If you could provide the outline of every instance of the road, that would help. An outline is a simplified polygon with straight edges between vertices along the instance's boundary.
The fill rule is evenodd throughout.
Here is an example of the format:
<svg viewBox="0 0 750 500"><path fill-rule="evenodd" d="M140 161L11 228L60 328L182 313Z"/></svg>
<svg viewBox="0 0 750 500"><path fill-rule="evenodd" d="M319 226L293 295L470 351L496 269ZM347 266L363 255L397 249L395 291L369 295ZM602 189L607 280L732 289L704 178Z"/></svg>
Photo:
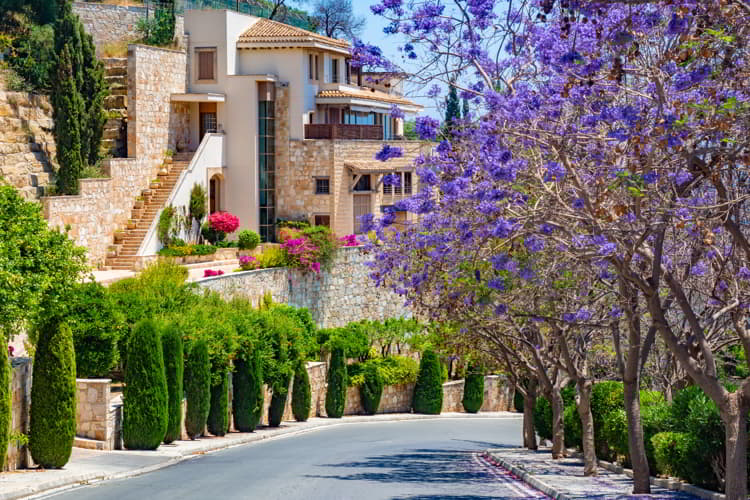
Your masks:
<svg viewBox="0 0 750 500"><path fill-rule="evenodd" d="M127 500L213 499L356 500L383 499L415 500L442 499L446 500L541 499L545 497L483 461L478 452L485 449L520 445L521 419L460 419L354 424L326 429L299 436L261 442L204 455L140 477L80 487L55 495L55 499L86 500L90 499Z"/></svg>

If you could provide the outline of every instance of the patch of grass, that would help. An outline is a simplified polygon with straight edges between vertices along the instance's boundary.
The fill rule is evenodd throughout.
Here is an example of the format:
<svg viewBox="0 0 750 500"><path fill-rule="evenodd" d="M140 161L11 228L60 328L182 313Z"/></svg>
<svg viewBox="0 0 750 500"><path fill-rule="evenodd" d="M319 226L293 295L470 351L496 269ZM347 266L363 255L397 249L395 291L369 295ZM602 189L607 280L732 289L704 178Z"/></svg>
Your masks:
<svg viewBox="0 0 750 500"><path fill-rule="evenodd" d="M125 40L119 40L104 44L99 47L99 56L103 58L122 58L127 57L127 53L129 41Z"/></svg>

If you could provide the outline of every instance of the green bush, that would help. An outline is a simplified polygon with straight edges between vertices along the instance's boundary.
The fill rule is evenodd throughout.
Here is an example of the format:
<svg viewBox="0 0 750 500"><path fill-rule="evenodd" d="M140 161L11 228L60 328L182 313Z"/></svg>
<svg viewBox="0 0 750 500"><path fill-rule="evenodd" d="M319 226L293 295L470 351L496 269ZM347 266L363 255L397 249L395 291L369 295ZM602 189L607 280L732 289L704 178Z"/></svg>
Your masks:
<svg viewBox="0 0 750 500"><path fill-rule="evenodd" d="M651 445L654 451L655 465L656 470L661 474L681 478L685 478L689 477L691 470L690 462L694 459L690 456L694 450L695 444L689 434L680 432L663 432L655 434L651 438Z"/></svg>
<svg viewBox="0 0 750 500"><path fill-rule="evenodd" d="M228 405L228 379L229 375L224 366L222 366L214 370L210 393L210 407L207 422L208 431L215 436L224 436L229 428Z"/></svg>
<svg viewBox="0 0 750 500"><path fill-rule="evenodd" d="M318 249L316 253L316 261L320 263L323 270L330 270L334 258L339 244L328 226L312 226L302 229L302 235L311 241Z"/></svg>
<svg viewBox="0 0 750 500"><path fill-rule="evenodd" d="M365 368L363 375L363 382L359 387L362 405L366 414L370 415L374 415L378 410L384 386L383 378L379 366L373 363L368 363Z"/></svg>
<svg viewBox="0 0 750 500"><path fill-rule="evenodd" d="M258 268L270 268L286 266L286 257L284 251L277 247L269 247L264 249L262 253L257 256Z"/></svg>
<svg viewBox="0 0 750 500"><path fill-rule="evenodd" d="M61 468L67 463L71 455L76 428L76 371L72 333L67 325L58 322L56 317L48 320L41 326L33 366L33 376L31 395L33 403L30 412L30 428L29 447L33 460L43 468Z"/></svg>
<svg viewBox="0 0 750 500"><path fill-rule="evenodd" d="M441 373L441 364L435 352L431 350L426 350L422 355L419 372L415 387L413 401L413 408L416 413L431 414L440 414L442 409L443 397L443 391Z"/></svg>
<svg viewBox="0 0 750 500"><path fill-rule="evenodd" d="M201 234L204 239L209 242L215 245L223 241L226 237L226 233L217 230L212 227L209 222L205 222L201 227Z"/></svg>
<svg viewBox="0 0 750 500"><path fill-rule="evenodd" d="M564 412L564 424L565 442L566 446L582 448L582 425L578 411L577 405L574 403L565 407Z"/></svg>
<svg viewBox="0 0 750 500"><path fill-rule="evenodd" d="M255 349L252 354L235 360L235 370L233 374L233 415L235 428L241 432L253 432L260 421L262 414L264 402L262 365L261 350Z"/></svg>
<svg viewBox="0 0 750 500"><path fill-rule="evenodd" d="M605 381L594 384L591 397L591 410L593 419L595 438L595 444L598 456L602 458L612 458L607 445L607 441L604 436L604 427L609 414L614 411L624 408L624 391L622 382L612 381Z"/></svg>
<svg viewBox="0 0 750 500"><path fill-rule="evenodd" d="M118 343L125 334L127 328L122 314L103 286L93 282L76 284L68 295L65 305L65 322L72 330L75 351L77 378L100 378L107 377L117 364L119 357Z"/></svg>
<svg viewBox="0 0 750 500"><path fill-rule="evenodd" d="M534 426L537 433L541 439L552 440L553 435L552 430L552 407L547 397L539 396L535 403L533 416Z"/></svg>
<svg viewBox="0 0 750 500"><path fill-rule="evenodd" d="M484 372L480 366L475 365L470 367L465 379L464 386L464 390L462 402L465 411L469 413L477 413L480 409L484 400Z"/></svg>
<svg viewBox="0 0 750 500"><path fill-rule="evenodd" d="M187 409L185 421L186 432L192 440L203 434L207 422L210 405L211 383L210 363L207 343L203 340L199 340L190 349L185 366L185 390L187 402Z"/></svg>
<svg viewBox="0 0 750 500"><path fill-rule="evenodd" d="M184 363L184 353L181 332L175 324L169 324L162 334L162 344L168 395L168 422L164 442L167 444L180 439L182 428L182 414Z"/></svg>
<svg viewBox="0 0 750 500"><path fill-rule="evenodd" d="M197 220L199 224L206 215L206 193L205 188L201 185L196 183L191 190L189 205L189 211L190 217Z"/></svg>
<svg viewBox="0 0 750 500"><path fill-rule="evenodd" d="M269 406L268 415L269 427L278 427L282 421L288 395L288 388L291 377L289 374L285 374L273 385L271 401Z"/></svg>
<svg viewBox="0 0 750 500"><path fill-rule="evenodd" d="M326 412L329 418L338 418L342 417L345 409L348 383L348 378L346 360L343 348L338 346L332 350L330 365L327 376L328 386L326 396Z"/></svg>
<svg viewBox="0 0 750 500"><path fill-rule="evenodd" d="M129 344L123 405L123 441L126 448L133 449L154 450L160 445L166 435L168 419L168 396L162 347L157 327L152 320L145 320L135 327Z"/></svg>
<svg viewBox="0 0 750 500"><path fill-rule="evenodd" d="M297 421L304 422L309 418L311 406L311 390L309 376L305 363L301 361L297 364L295 372L293 384L292 405L293 415Z"/></svg>
<svg viewBox="0 0 750 500"><path fill-rule="evenodd" d="M244 230L239 232L238 237L238 248L246 250L252 250L256 248L260 243L260 236L255 232L251 230Z"/></svg>
<svg viewBox="0 0 750 500"><path fill-rule="evenodd" d="M3 470L5 463L6 455L8 447L11 422L12 415L11 410L11 394L10 390L11 378L11 369L7 352L7 344L3 341L1 345L5 346L4 352L0 352L0 470Z"/></svg>
<svg viewBox="0 0 750 500"><path fill-rule="evenodd" d="M348 365L347 369L349 377L349 386L361 386L364 382L364 373L367 367L372 364L377 366L383 381L383 386L394 385L399 385L416 382L419 371L419 363L414 359L404 356L389 356L385 358L376 358L370 359L363 363L356 363Z"/></svg>

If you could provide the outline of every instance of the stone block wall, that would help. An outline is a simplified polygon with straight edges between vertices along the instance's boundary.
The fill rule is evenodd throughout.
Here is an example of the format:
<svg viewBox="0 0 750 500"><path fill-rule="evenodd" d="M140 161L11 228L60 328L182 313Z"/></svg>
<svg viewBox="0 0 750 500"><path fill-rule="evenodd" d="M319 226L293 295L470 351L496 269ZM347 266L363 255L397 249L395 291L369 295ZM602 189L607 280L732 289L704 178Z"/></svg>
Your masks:
<svg viewBox="0 0 750 500"><path fill-rule="evenodd" d="M136 30L139 20L154 16L154 11L145 7L103 4L90 2L73 2L73 10L79 17L87 32L92 35L95 44L98 50L105 45L117 42L139 40L141 35ZM184 16L176 16L175 33L178 45L183 46Z"/></svg>
<svg viewBox="0 0 750 500"><path fill-rule="evenodd" d="M381 401L376 414L395 413L410 413L411 409L415 384L411 383L408 384L385 386L381 397ZM347 398L345 410L345 415L360 415L364 414L364 409L362 405L360 394L359 387L349 387L347 393Z"/></svg>
<svg viewBox="0 0 750 500"><path fill-rule="evenodd" d="M114 437L115 431L114 412L110 415L111 404L110 379L77 379L77 409L76 414L77 420L76 435L82 437L110 443L107 449L114 449Z"/></svg>
<svg viewBox="0 0 750 500"><path fill-rule="evenodd" d="M445 382L443 385L443 399L442 412L462 412L464 411L462 403L464 384L464 380Z"/></svg>
<svg viewBox="0 0 750 500"><path fill-rule="evenodd" d="M102 265L113 242L114 231L123 227L131 216L133 202L157 175L166 152L182 133L183 121L171 117L170 94L185 92L185 77L186 55L182 52L132 44L129 48L128 67L128 152L134 157L109 160L103 165L108 178L81 180L80 194L76 196L50 197L43 199L44 214L50 225L62 227L70 225L70 236L79 245L86 247L89 260L94 266Z"/></svg>
<svg viewBox="0 0 750 500"><path fill-rule="evenodd" d="M53 134L54 124L51 104L46 96L22 92L7 92L0 90L0 177L15 187L24 198L30 200L38 199L43 196L45 186L54 181L56 148Z"/></svg>
<svg viewBox="0 0 750 500"><path fill-rule="evenodd" d="M269 291L275 301L309 309L317 325L322 328L344 326L350 322L365 319L382 320L393 317L411 317L411 311L403 305L403 299L390 291L374 287L368 275L369 269L363 264L371 258L362 248L340 248L330 271L318 274L304 273L296 269L280 268L234 273L198 281L199 286L218 292L225 298L236 296L245 297L256 303Z"/></svg>
<svg viewBox="0 0 750 500"><path fill-rule="evenodd" d="M12 377L11 384L11 401L12 409L11 432L24 434L28 435L30 422L30 417L29 413L31 396L32 372L32 360L28 358L11 358ZM8 446L5 470L11 471L31 466L31 459L26 446L20 447L13 440Z"/></svg>

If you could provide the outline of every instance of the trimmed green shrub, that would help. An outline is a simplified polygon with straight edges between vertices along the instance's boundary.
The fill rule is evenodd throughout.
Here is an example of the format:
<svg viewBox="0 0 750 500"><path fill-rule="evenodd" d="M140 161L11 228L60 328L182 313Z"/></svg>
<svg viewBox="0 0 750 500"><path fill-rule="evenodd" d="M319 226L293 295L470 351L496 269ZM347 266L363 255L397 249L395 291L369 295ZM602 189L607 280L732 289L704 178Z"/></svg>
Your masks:
<svg viewBox="0 0 750 500"><path fill-rule="evenodd" d="M465 379L464 386L464 390L462 402L465 411L469 413L477 413L480 409L484 400L484 372L480 366L476 365L470 367Z"/></svg>
<svg viewBox="0 0 750 500"><path fill-rule="evenodd" d="M235 428L241 432L253 432L260 421L262 414L264 401L263 386L262 364L261 351L256 349L247 359L239 358L235 360L235 370L233 374L233 415Z"/></svg>
<svg viewBox="0 0 750 500"><path fill-rule="evenodd" d="M256 248L260 243L261 238L257 233L251 230L243 230L238 233L238 248L246 250L252 250Z"/></svg>
<svg viewBox="0 0 750 500"><path fill-rule="evenodd" d="M514 398L513 402L515 411L519 413L523 413L524 411L524 397L522 393L518 390L516 389L514 393Z"/></svg>
<svg viewBox="0 0 750 500"><path fill-rule="evenodd" d="M359 387L362 405L366 414L370 415L374 415L378 410L384 386L383 379L378 365L371 363L366 365L364 372L364 381Z"/></svg>
<svg viewBox="0 0 750 500"><path fill-rule="evenodd" d="M199 340L190 349L185 366L185 390L187 402L187 408L185 422L186 432L192 440L202 435L207 422L210 404L211 374L208 347L205 341Z"/></svg>
<svg viewBox="0 0 750 500"><path fill-rule="evenodd" d="M182 427L182 404L183 396L184 360L183 343L180 329L174 324L169 324L162 335L162 342L168 397L168 418L167 431L163 441L168 444L181 438Z"/></svg>
<svg viewBox="0 0 750 500"><path fill-rule="evenodd" d="M610 413L619 409L624 409L624 391L622 382L612 381L605 381L594 384L591 397L591 408L594 427L595 439L595 443L597 455L603 458L607 457L611 457L604 433L604 427Z"/></svg>
<svg viewBox="0 0 750 500"><path fill-rule="evenodd" d="M661 432L652 436L650 442L654 451L655 467L658 473L675 477L684 478L689 476L691 468L688 463L691 461L690 454L693 450L694 444L689 434L680 432Z"/></svg>
<svg viewBox="0 0 750 500"><path fill-rule="evenodd" d="M297 365L295 372L293 384L292 403L293 414L296 420L303 422L309 418L311 406L311 390L309 376L304 362L300 361Z"/></svg>
<svg viewBox="0 0 750 500"><path fill-rule="evenodd" d="M336 346L332 351L330 364L327 375L328 386L326 396L326 412L329 418L338 418L342 417L345 409L348 380L347 367L343 347Z"/></svg>
<svg viewBox="0 0 750 500"><path fill-rule="evenodd" d="M582 448L582 425L577 406L574 401L572 404L565 406L563 415L564 421L565 445L569 447L575 447Z"/></svg>
<svg viewBox="0 0 750 500"><path fill-rule="evenodd" d="M11 369L7 352L7 345L4 341L1 345L5 346L4 352L0 352L0 472L4 468L9 439L10 428L12 415L11 410L11 394L10 390L11 378Z"/></svg>
<svg viewBox="0 0 750 500"><path fill-rule="evenodd" d="M75 360L72 333L69 327L54 318L45 322L40 329L33 366L33 378L31 394L33 403L30 413L30 426L29 447L33 460L43 468L61 468L69 461L72 450L76 427L76 399Z"/></svg>
<svg viewBox="0 0 750 500"><path fill-rule="evenodd" d="M552 408L548 399L543 396L539 396L535 403L533 417L534 425L536 432L541 439L552 440Z"/></svg>
<svg viewBox="0 0 750 500"><path fill-rule="evenodd" d="M443 395L441 365L437 355L431 350L426 350L422 355L420 364L420 368L415 387L413 399L413 408L416 413L431 414L440 414L442 409Z"/></svg>
<svg viewBox="0 0 750 500"><path fill-rule="evenodd" d="M207 423L208 431L215 436L224 436L228 430L229 426L228 411L228 380L229 374L222 366L220 370L212 379L218 378L218 382L212 382L210 393L210 406Z"/></svg>
<svg viewBox="0 0 750 500"><path fill-rule="evenodd" d="M268 412L269 427L278 427L282 421L288 395L288 389L291 376L287 374L284 374L273 387L273 391Z"/></svg>
<svg viewBox="0 0 750 500"><path fill-rule="evenodd" d="M128 349L128 361L125 376L125 384L123 405L123 440L126 448L133 449L154 450L160 445L166 435L168 418L168 397L162 347L158 329L152 320L144 320L134 327Z"/></svg>
<svg viewBox="0 0 750 500"><path fill-rule="evenodd" d="M205 216L206 212L206 190L201 184L196 183L191 190L189 205L189 211L190 217L196 219L200 223Z"/></svg>
<svg viewBox="0 0 750 500"><path fill-rule="evenodd" d="M355 363L347 366L347 371L349 378L349 386L361 386L364 382L364 373L369 365L376 365L383 380L383 386L394 385L398 385L416 382L419 371L419 363L414 359L404 356L389 356L385 358L374 358L362 363Z"/></svg>

